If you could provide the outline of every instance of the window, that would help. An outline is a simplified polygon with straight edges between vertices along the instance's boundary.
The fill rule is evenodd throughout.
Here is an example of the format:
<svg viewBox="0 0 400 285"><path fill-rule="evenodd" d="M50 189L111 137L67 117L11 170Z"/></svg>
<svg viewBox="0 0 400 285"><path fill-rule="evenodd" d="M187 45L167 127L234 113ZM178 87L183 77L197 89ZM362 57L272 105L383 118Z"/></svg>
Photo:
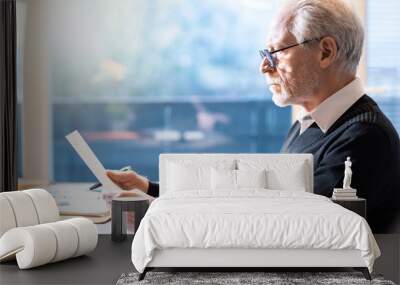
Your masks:
<svg viewBox="0 0 400 285"><path fill-rule="evenodd" d="M366 35L367 45L367 73L369 93L377 102L383 111L389 118L399 133L400 131L400 56L398 51L400 44L400 32L398 28L400 24L400 17L398 13L400 10L400 2L395 0L379 1L367 0L367 7Z"/></svg>
<svg viewBox="0 0 400 285"><path fill-rule="evenodd" d="M76 129L80 131L106 168L115 169L127 165L154 180L158 180L158 154L164 152L278 152L291 122L291 108L280 109L273 104L263 76L257 71L260 63L258 49L264 46L268 23L278 4L278 0L264 1L213 1L209 0L197 2L172 0L125 0L116 2L105 0L81 1L77 0L27 1L19 0L26 8L28 35L37 34L26 39L25 51L28 57L41 57L40 69L35 71L35 76L42 87L33 92L34 96L42 96L41 103L38 107L49 114L48 138L40 138L45 143L49 141L48 161L52 180L57 182L68 181L94 181L95 179L65 139L65 135ZM23 23L23 17L18 17L19 23ZM35 47L27 50L26 45Z"/></svg>

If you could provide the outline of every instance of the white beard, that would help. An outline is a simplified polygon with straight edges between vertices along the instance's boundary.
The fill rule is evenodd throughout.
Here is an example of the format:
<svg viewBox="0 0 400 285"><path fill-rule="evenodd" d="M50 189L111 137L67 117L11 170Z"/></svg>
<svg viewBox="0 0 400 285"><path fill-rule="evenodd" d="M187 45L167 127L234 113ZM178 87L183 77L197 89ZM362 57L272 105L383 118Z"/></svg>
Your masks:
<svg viewBox="0 0 400 285"><path fill-rule="evenodd" d="M276 106L281 107L286 107L290 105L290 96L287 96L287 93L285 92L281 93L273 93L272 98L272 100Z"/></svg>
<svg viewBox="0 0 400 285"><path fill-rule="evenodd" d="M313 95L316 88L319 84L319 77L317 72L308 71L303 73L307 75L297 80L302 83L295 89L292 88L293 93L289 93L283 84L280 85L280 92L272 92L272 100L276 106L281 107L286 107L293 104L299 104L302 98L308 97Z"/></svg>

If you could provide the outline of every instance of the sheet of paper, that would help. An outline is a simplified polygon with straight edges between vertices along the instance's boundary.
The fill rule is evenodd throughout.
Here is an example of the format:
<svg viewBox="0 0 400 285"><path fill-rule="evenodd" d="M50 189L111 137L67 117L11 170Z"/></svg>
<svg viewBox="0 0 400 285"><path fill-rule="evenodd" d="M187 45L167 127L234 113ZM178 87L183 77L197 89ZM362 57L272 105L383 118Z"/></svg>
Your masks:
<svg viewBox="0 0 400 285"><path fill-rule="evenodd" d="M121 192L122 190L119 186L114 183L106 174L106 170L102 164L98 159L84 139L82 137L79 132L76 130L66 136L67 139L82 159L98 180L102 185L102 189L108 192ZM135 189L136 190L129 190L141 196L153 200L153 197L139 190Z"/></svg>

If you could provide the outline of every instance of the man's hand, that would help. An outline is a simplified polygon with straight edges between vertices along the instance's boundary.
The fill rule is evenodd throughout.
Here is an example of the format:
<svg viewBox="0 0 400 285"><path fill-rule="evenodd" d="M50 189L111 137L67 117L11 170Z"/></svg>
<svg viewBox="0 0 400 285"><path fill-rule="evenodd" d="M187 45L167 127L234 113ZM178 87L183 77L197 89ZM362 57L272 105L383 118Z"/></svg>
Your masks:
<svg viewBox="0 0 400 285"><path fill-rule="evenodd" d="M109 178L121 188L125 190L139 189L140 190L146 193L147 193L149 185L149 183L148 179L131 170L127 171L110 171L110 170L106 173Z"/></svg>

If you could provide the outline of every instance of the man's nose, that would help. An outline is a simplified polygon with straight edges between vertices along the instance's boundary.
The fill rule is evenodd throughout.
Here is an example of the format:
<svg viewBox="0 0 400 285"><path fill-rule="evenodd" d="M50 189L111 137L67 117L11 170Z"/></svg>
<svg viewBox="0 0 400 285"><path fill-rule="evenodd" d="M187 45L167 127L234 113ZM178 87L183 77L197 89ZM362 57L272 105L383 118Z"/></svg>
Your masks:
<svg viewBox="0 0 400 285"><path fill-rule="evenodd" d="M264 74L267 73L269 73L275 71L275 68L270 65L269 62L266 57L264 57L261 63L260 68L260 72Z"/></svg>

